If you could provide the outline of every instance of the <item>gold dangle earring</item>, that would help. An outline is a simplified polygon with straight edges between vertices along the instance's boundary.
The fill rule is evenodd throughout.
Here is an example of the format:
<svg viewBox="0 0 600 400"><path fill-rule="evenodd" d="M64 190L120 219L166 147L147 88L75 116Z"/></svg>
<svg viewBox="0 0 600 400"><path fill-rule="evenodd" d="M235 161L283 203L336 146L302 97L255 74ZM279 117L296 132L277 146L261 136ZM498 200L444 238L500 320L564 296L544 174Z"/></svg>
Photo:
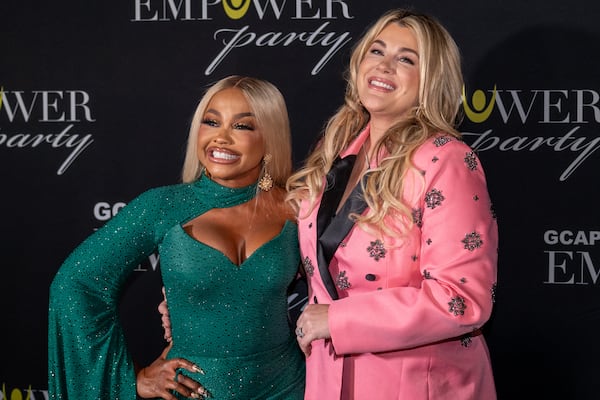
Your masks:
<svg viewBox="0 0 600 400"><path fill-rule="evenodd" d="M267 169L270 162L272 158L272 154L265 154L263 161L263 175L260 179L258 185L259 189L266 192L270 190L273 186L273 180Z"/></svg>

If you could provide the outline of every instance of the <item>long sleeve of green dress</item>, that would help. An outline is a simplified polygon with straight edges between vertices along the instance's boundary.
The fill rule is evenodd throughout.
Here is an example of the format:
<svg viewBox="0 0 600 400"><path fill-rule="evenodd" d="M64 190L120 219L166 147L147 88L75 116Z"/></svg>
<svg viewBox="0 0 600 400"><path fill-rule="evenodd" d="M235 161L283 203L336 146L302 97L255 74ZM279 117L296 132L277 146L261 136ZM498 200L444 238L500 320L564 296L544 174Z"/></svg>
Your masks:
<svg viewBox="0 0 600 400"><path fill-rule="evenodd" d="M216 206L227 207L247 200L252 194L253 187L248 188L244 197L227 195L227 188L216 188L202 189L195 183L175 185L149 190L132 201L101 228L90 236L71 253L59 270L51 285L49 303L48 359L49 365L49 394L51 399L91 400L106 399L136 399L135 375L131 358L127 350L124 334L119 320L118 303L124 283L138 264L156 250L167 230Z"/></svg>

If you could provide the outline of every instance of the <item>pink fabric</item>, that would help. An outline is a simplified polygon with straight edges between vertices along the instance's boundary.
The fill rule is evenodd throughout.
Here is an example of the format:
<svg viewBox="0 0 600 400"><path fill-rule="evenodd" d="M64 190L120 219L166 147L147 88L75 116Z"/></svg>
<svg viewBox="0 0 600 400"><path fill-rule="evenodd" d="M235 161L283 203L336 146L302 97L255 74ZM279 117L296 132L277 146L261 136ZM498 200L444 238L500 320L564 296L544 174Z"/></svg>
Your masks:
<svg viewBox="0 0 600 400"><path fill-rule="evenodd" d="M466 144L448 136L440 135L421 146L414 155L414 163L419 171L413 171L407 176L404 197L422 216L404 238L394 240L389 237L377 237L355 226L337 249L330 268L340 299L333 302L323 285L317 265L316 244L316 219L318 206L306 217L307 204L302 205L299 223L300 246L310 285L310 303L329 304L329 324L332 340L313 342L311 355L307 359L306 399L410 399L494 400L496 396L488 349L479 330L491 315L496 278L498 237L483 170L479 161ZM343 155L356 154L368 136L368 127L349 147ZM392 227L399 222L391 219L386 223Z"/></svg>

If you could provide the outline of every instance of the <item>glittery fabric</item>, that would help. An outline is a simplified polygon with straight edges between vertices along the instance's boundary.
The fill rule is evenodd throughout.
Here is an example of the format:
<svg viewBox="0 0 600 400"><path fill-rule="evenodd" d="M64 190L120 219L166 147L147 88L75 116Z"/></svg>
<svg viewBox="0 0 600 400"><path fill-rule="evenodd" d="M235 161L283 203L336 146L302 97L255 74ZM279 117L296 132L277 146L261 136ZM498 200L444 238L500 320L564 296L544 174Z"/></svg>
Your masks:
<svg viewBox="0 0 600 400"><path fill-rule="evenodd" d="M304 391L304 362L295 339L291 334L287 316L286 290L296 273L300 261L298 251L296 225L288 221L279 235L259 248L238 267L219 251L192 238L178 225L168 232L161 246L162 268L171 320L174 346L169 356L186 358L203 368L205 375L181 371L201 383L217 399L302 399Z"/></svg>
<svg viewBox="0 0 600 400"><path fill-rule="evenodd" d="M226 208L248 201L256 194L256 185L238 189L225 188L203 177L194 183L169 186L149 190L132 201L104 226L93 234L74 250L61 267L50 288L48 345L49 379L49 397L53 399L104 400L136 399L135 374L118 316L118 300L125 281L141 262L160 247L162 269L172 317L175 348L169 357L182 356L197 362L208 373L201 380L213 394L215 399L233 398L226 393L239 393L238 398L300 399L303 391L304 369L302 358L287 323L285 289L295 274L299 261L295 226L289 222L277 237L260 248L240 267L229 265L212 250L177 233L183 223L215 207Z"/></svg>

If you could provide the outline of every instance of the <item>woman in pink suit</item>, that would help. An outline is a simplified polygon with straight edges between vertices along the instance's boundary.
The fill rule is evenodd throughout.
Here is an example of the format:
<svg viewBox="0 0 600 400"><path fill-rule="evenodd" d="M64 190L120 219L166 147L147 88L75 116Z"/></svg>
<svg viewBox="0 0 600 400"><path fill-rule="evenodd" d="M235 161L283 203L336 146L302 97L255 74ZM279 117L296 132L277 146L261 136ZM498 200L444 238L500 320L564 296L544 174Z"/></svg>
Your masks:
<svg viewBox="0 0 600 400"><path fill-rule="evenodd" d="M497 228L481 163L472 150L462 141L456 127L463 84L458 47L445 29L433 18L403 10L392 10L381 17L358 42L351 57L345 103L328 122L323 137L302 168L288 180L288 200L296 205L302 258L310 289L309 303L297 322L296 335L307 361L306 399L407 399L495 400L496 396L489 354L481 329L492 312L497 264Z"/></svg>

